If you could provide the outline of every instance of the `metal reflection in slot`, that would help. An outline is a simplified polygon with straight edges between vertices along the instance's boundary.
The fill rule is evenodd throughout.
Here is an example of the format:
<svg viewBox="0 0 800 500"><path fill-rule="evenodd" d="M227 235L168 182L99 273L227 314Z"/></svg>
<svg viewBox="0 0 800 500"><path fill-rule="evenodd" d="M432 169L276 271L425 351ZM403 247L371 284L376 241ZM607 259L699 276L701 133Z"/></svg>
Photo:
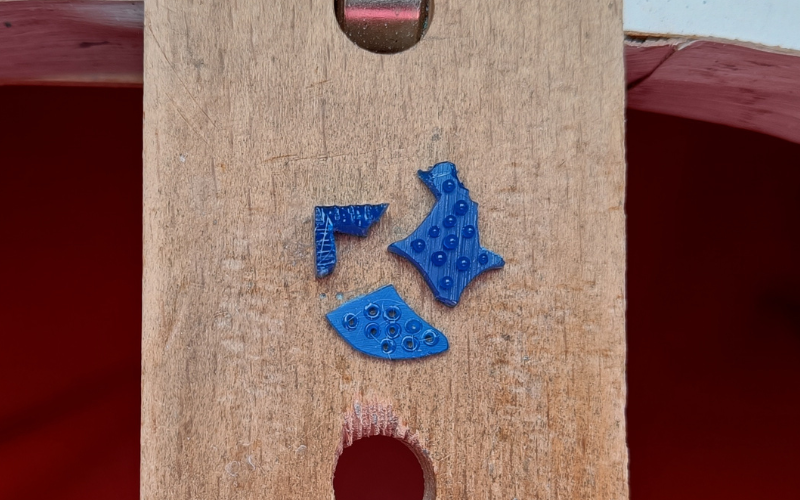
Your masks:
<svg viewBox="0 0 800 500"><path fill-rule="evenodd" d="M348 38L362 48L377 53L394 53L404 51L419 42L427 30L433 13L433 0L334 0L335 10L339 25Z"/></svg>

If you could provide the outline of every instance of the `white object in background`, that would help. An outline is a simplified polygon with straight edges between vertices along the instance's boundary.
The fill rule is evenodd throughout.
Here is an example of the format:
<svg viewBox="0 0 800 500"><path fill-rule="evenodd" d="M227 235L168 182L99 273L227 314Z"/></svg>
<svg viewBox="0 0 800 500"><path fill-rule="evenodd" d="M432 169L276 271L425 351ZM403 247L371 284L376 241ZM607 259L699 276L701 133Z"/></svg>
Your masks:
<svg viewBox="0 0 800 500"><path fill-rule="evenodd" d="M796 50L800 50L800 0L624 0L624 29L627 33L684 36L728 39Z"/></svg>

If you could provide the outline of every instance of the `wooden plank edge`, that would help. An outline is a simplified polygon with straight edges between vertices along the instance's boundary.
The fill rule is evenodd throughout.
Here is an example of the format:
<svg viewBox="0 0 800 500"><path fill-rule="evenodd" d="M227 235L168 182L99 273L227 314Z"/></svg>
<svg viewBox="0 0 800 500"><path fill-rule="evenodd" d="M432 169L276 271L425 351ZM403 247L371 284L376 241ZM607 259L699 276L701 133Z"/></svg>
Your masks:
<svg viewBox="0 0 800 500"><path fill-rule="evenodd" d="M626 37L624 50L626 85L628 89L642 81L650 75L659 66L676 51L680 41L672 39L638 40Z"/></svg>
<svg viewBox="0 0 800 500"><path fill-rule="evenodd" d="M627 108L682 117L750 130L778 137L793 142L800 143L800 93L796 91L796 82L800 80L800 52L726 40L727 41L681 38L672 39L640 40L629 38L626 42L626 63L631 71L628 78Z"/></svg>
<svg viewBox="0 0 800 500"><path fill-rule="evenodd" d="M110 77L107 78L102 75L95 75L96 80L91 80L83 79L79 75L72 78L65 78L49 80L44 79L38 80L3 80L0 86L40 86L63 87L87 87L110 88L142 88L143 84L143 80L140 75L128 75L122 78Z"/></svg>
<svg viewBox="0 0 800 500"><path fill-rule="evenodd" d="M0 85L36 85L141 87L143 78L143 39L144 5L141 1L64 2L30 1L0 2Z"/></svg>
<svg viewBox="0 0 800 500"><path fill-rule="evenodd" d="M756 50L793 56L799 55L800 51L779 46L774 46L741 40L704 36L678 35L666 33L646 33L626 30L624 34L626 46L631 45L638 46L651 47L667 45L688 45L694 42L703 41L744 47Z"/></svg>

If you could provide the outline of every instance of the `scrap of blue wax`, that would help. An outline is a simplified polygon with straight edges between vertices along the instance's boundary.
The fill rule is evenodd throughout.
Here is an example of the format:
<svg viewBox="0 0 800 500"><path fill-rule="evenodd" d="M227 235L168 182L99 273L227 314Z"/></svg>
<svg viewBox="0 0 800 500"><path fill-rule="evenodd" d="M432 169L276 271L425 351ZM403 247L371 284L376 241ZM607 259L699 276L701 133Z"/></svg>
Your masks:
<svg viewBox="0 0 800 500"><path fill-rule="evenodd" d="M485 271L503 267L505 263L502 257L481 246L478 228L478 204L470 199L469 190L458 180L456 166L448 161L434 165L429 171L418 171L418 175L433 193L437 201L428 216L409 237L389 245L389 250L408 259L421 273L437 299L451 307L457 304L464 289L476 277Z"/></svg>
<svg viewBox="0 0 800 500"><path fill-rule="evenodd" d="M337 261L336 246L334 234L336 232L363 237L367 235L370 226L378 221L387 209L388 204L381 204L377 205L320 206L315 207L315 249L316 277L321 278L327 276L333 271Z"/></svg>
<svg viewBox="0 0 800 500"><path fill-rule="evenodd" d="M353 348L367 355L392 360L415 359L440 353L448 350L449 344L445 335L417 315L399 295L393 285L387 285L366 295L352 300L327 314L327 319L336 330Z"/></svg>

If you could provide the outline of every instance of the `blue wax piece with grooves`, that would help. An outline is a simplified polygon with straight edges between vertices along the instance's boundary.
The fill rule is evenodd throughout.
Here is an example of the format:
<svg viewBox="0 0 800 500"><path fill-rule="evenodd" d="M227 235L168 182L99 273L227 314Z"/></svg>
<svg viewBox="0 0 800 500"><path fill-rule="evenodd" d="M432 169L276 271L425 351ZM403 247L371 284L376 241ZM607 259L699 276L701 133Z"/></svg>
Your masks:
<svg viewBox="0 0 800 500"><path fill-rule="evenodd" d="M406 258L417 267L438 300L451 307L457 304L463 291L472 280L484 271L503 267L505 263L501 256L480 246L478 228L478 204L470 199L469 192L458 179L456 166L448 161L434 165L429 171L419 171L418 175L433 193L437 201L428 216L410 236L388 246L390 251Z"/></svg>
<svg viewBox="0 0 800 500"><path fill-rule="evenodd" d="M388 285L366 295L352 300L327 314L327 319L340 335L355 349L368 355L391 360L413 359L440 353L448 349L449 343L445 335L418 316L400 297L393 285Z"/></svg>
<svg viewBox="0 0 800 500"><path fill-rule="evenodd" d="M388 204L374 205L322 206L315 207L315 247L316 277L321 278L327 276L333 271L337 260L334 232L354 235L362 237L366 236L370 226L378 221L387 209Z"/></svg>

